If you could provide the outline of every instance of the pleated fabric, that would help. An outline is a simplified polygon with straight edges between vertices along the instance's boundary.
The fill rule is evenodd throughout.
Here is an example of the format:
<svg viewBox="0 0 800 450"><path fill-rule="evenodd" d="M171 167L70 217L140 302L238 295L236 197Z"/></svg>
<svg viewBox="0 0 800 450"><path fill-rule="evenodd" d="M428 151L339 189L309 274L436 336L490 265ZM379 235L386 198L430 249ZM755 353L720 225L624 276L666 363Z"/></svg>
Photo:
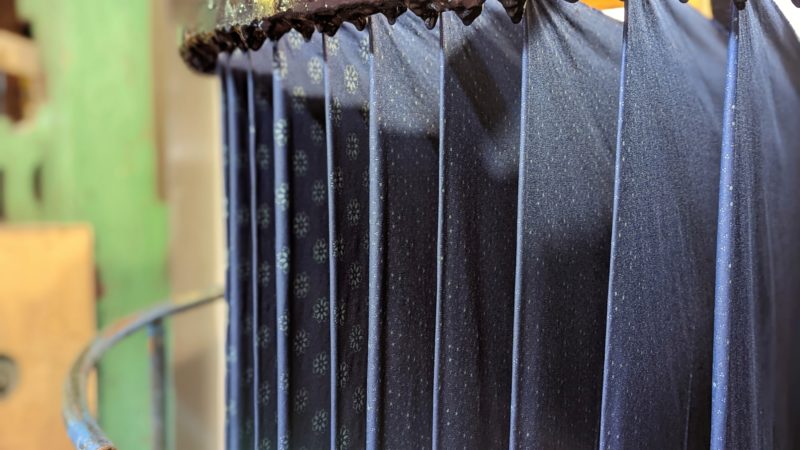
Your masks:
<svg viewBox="0 0 800 450"><path fill-rule="evenodd" d="M710 373L718 171L724 82L725 38L717 26L679 3L628 0L626 12L614 200L614 210L600 444L601 448L703 448L709 443Z"/></svg>
<svg viewBox="0 0 800 450"><path fill-rule="evenodd" d="M253 440L254 426L254 374L252 338L253 333L252 246L250 148L248 97L251 85L248 81L250 72L248 56L236 51L226 59L223 75L226 124L224 128L225 170L225 186L227 202L226 215L228 256L226 294L229 304L229 326L226 339L226 395L228 399L226 413L226 445L231 449L248 449Z"/></svg>
<svg viewBox="0 0 800 450"><path fill-rule="evenodd" d="M329 324L331 344L331 374L330 378L331 406L331 448L362 448L365 441L368 309L369 225L369 76L370 64L369 33L346 24L332 37L324 36L325 60L324 82L325 86L327 169L329 231L328 240L318 240L314 249L316 257L329 261L330 279L329 304L319 303L315 305L314 322Z"/></svg>
<svg viewBox="0 0 800 450"><path fill-rule="evenodd" d="M464 448L498 449L507 447L511 362L513 290L519 136L520 54L522 43L521 27L511 24L499 3L489 3L471 26L465 27L455 13L443 13L440 22L440 112L438 227L437 298L433 411L432 447L441 449Z"/></svg>
<svg viewBox="0 0 800 450"><path fill-rule="evenodd" d="M315 305L319 316L319 304L328 302L329 267L325 259L320 257L317 243L328 239L327 176L327 158L325 142L325 118L322 38L318 35L307 42L296 32L291 32L273 46L273 121L276 242L276 286L278 414L277 421L278 448L326 448L330 446L330 329L327 321L315 320Z"/></svg>
<svg viewBox="0 0 800 450"><path fill-rule="evenodd" d="M800 341L800 147L800 44L771 1L751 1L731 15L730 31L676 1L627 0L624 25L584 5L556 0L529 0L521 26L509 22L501 4L489 2L469 27L453 12L440 13L436 30L406 13L393 22L374 14L362 31L347 23L333 36L304 38L294 31L252 53L235 52L218 59L223 98L229 318L226 366L226 449L463 449L793 448L799 444L800 364L793 347Z"/></svg>
<svg viewBox="0 0 800 450"><path fill-rule="evenodd" d="M370 77L370 105L369 278L369 292L366 449L426 448L431 446L432 379L434 355L438 178L438 52L439 44L436 33L425 28L424 23L406 13L392 27L383 16L372 16L370 23L372 62Z"/></svg>
<svg viewBox="0 0 800 450"><path fill-rule="evenodd" d="M273 83L272 76L273 56L271 44L250 55L253 85L252 90L249 132L254 135L254 145L251 149L251 182L252 208L255 212L251 218L255 226L254 245L254 288L256 303L254 307L254 333L251 339L254 350L254 404L253 419L256 425L253 440L256 449L275 449L277 442L277 396L276 333L275 236L275 176L273 143Z"/></svg>
<svg viewBox="0 0 800 450"><path fill-rule="evenodd" d="M511 405L510 448L588 448L597 446L602 376L614 164L613 152L619 83L618 78L622 25L583 5L549 0L530 2L525 15L526 38L525 43L521 145L515 305L514 370Z"/></svg>
<svg viewBox="0 0 800 450"><path fill-rule="evenodd" d="M717 248L711 448L796 448L800 443L796 420L800 406L797 384L800 374L796 346L800 339L798 301L800 294L800 237L797 230L800 217L800 57L800 47L790 26L771 1L753 2L740 11L733 7L729 48L721 170Z"/></svg>

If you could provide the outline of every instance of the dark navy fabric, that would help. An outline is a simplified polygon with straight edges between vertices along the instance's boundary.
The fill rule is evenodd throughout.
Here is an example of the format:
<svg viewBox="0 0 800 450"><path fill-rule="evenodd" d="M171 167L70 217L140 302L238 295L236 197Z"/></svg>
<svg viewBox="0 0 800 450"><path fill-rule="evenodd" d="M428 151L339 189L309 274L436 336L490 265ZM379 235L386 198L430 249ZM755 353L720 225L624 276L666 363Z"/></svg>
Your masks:
<svg viewBox="0 0 800 450"><path fill-rule="evenodd" d="M325 80L327 170L329 230L328 240L319 240L315 246L315 256L328 264L330 269L329 305L315 304L314 320L329 324L331 344L331 440L337 449L362 448L365 440L368 307L369 221L369 123L369 35L367 30L359 31L347 23L332 37L325 36Z"/></svg>
<svg viewBox="0 0 800 450"><path fill-rule="evenodd" d="M510 448L580 449L597 447L602 380L614 165L614 149L619 90L619 71L622 25L581 3L572 4L558 0L540 0L528 4L524 21L527 28L521 135L519 234L517 240L515 319L518 323L514 343L514 381Z"/></svg>
<svg viewBox="0 0 800 450"><path fill-rule="evenodd" d="M437 33L426 28L423 22L409 14L403 14L392 27L383 16L373 16L370 22L372 61L370 80L370 159L369 314L367 390L367 430L366 449L430 448L435 324L438 166L438 104L439 98Z"/></svg>
<svg viewBox="0 0 800 450"><path fill-rule="evenodd" d="M405 13L392 26L383 15L372 16L365 31L346 23L333 37L316 34L308 41L295 31L253 53L220 56L223 103L229 321L226 349L226 448L235 450L338 449L462 449L793 448L800 445L800 358L796 358L800 327L800 43L771 1L752 1L732 15L731 32L676 0L627 0L625 26L582 4L555 0L529 0L522 25L511 24L499 4L489 2L469 28L452 12L442 13L436 29L428 30L420 19Z"/></svg>
<svg viewBox="0 0 800 450"><path fill-rule="evenodd" d="M705 448L709 441L712 320L718 181L726 48L726 39L718 26L676 1L627 0L624 39L612 233L600 445L602 449L643 448Z"/></svg>
<svg viewBox="0 0 800 450"><path fill-rule="evenodd" d="M800 368L796 346L800 339L798 300L800 296L800 190L800 47L790 26L771 1L750 1L741 12L734 9L732 15L720 183L715 320L711 448L797 448L800 443L798 426Z"/></svg>
<svg viewBox="0 0 800 450"><path fill-rule="evenodd" d="M496 449L507 448L511 359L510 348L512 341L514 260L518 163L521 27L511 23L499 3L489 3L472 25L466 28L455 13L444 13L439 23L441 35L441 81L439 162L438 261L438 316L434 381L432 447L442 449L465 448Z"/></svg>

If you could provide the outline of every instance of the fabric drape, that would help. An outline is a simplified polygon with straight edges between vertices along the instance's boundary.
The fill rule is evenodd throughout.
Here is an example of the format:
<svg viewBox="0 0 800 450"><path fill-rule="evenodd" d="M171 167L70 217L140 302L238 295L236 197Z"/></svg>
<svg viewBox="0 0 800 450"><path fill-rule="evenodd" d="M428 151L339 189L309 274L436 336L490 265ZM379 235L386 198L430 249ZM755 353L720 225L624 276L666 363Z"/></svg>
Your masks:
<svg viewBox="0 0 800 450"><path fill-rule="evenodd" d="M799 364L792 351L800 336L800 118L800 43L771 1L747 2L741 10L732 6L731 23L720 24L675 1L627 0L624 24L581 4L554 0L528 0L522 25L510 22L501 3L489 2L468 27L455 12L440 13L434 29L408 13L392 21L374 14L362 30L345 23L333 37L314 34L309 41L293 31L253 52L221 55L218 64L223 97L229 319L226 360L227 449L436 449L727 448L792 448L800 443L794 424L800 415Z"/></svg>
<svg viewBox="0 0 800 450"><path fill-rule="evenodd" d="M611 254L600 448L635 448L651 446L700 448L709 444L710 375L717 192L725 61L725 40L722 32L712 23L675 2L628 0L626 6L614 200L614 217Z"/></svg>
<svg viewBox="0 0 800 450"><path fill-rule="evenodd" d="M800 129L790 123L797 123L800 110L800 48L788 23L772 2L752 2L743 11L733 9L729 49L719 193L719 221L717 243L712 406L711 448L793 448L800 444L796 423L800 399L797 386L798 367L795 346L800 336L798 302L800 295L800 242L797 237L800 212L800 158Z"/></svg>

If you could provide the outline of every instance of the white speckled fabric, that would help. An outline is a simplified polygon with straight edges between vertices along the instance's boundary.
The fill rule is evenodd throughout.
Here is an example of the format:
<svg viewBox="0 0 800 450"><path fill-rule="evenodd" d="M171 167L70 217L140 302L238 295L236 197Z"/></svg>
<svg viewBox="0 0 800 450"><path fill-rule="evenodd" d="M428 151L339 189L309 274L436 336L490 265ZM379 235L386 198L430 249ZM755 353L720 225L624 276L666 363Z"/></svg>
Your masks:
<svg viewBox="0 0 800 450"><path fill-rule="evenodd" d="M555 0L528 0L522 24L512 24L500 4L489 2L469 27L453 12L442 13L434 30L408 13L393 23L376 14L363 31L345 23L334 36L304 38L294 31L254 52L220 56L219 73L223 85L228 239L227 444L228 450L347 449L505 449L794 448L800 444L794 424L800 417L800 364L792 352L800 337L800 122L800 45L770 0L750 1L724 27L674 0L627 0L624 25L582 4Z"/></svg>

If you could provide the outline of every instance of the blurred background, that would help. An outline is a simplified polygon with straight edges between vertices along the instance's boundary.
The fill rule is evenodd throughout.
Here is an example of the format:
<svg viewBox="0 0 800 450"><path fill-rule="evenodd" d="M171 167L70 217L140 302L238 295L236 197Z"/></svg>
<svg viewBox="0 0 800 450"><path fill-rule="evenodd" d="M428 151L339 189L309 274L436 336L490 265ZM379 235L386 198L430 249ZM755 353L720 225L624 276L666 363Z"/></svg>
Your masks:
<svg viewBox="0 0 800 450"><path fill-rule="evenodd" d="M224 263L221 168L219 86L214 78L191 73L177 55L180 34L175 12L179 2L160 0L0 0L0 299L0 450L71 449L60 417L61 391L68 367L99 327L175 295L223 284ZM220 304L171 320L170 379L172 386L169 405L175 425L168 428L175 449L222 449L224 307ZM99 414L104 431L123 449L144 449L150 446L149 381L146 337L141 332L110 350L99 369Z"/></svg>
<svg viewBox="0 0 800 450"><path fill-rule="evenodd" d="M186 68L177 53L181 33L177 12L187 0L0 0L0 450L71 449L60 419L61 391L69 365L99 328L177 294L222 285L224 278L224 246L219 85L213 77L199 76ZM218 303L170 321L169 378L170 448L198 450L223 449L223 380L224 306ZM150 442L149 374L145 335L137 335L114 348L103 360L91 402L110 438L123 449L148 449ZM800 12L787 0L777 1L796 29L800 28ZM608 11L611 16L621 17L621 9Z"/></svg>

